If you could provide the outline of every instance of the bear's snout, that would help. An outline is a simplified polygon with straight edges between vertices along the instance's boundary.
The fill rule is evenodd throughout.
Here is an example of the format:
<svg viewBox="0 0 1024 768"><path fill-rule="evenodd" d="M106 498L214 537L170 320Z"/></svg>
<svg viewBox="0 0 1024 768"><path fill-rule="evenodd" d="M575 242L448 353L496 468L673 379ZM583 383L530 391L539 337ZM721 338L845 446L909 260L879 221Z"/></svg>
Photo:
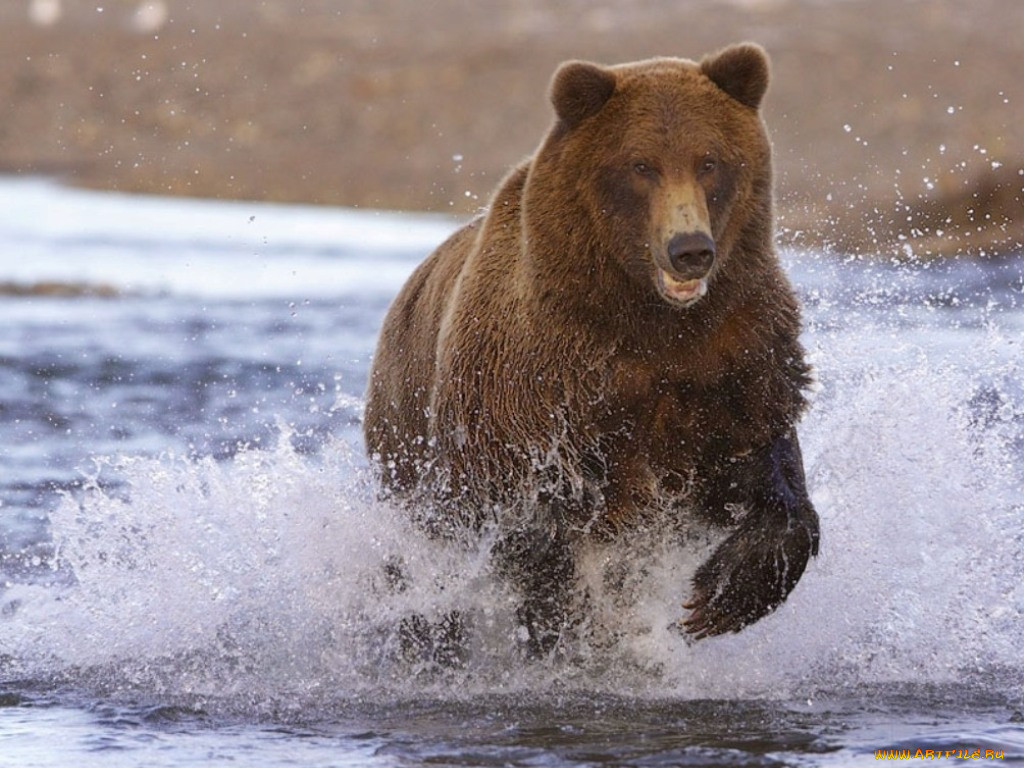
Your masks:
<svg viewBox="0 0 1024 768"><path fill-rule="evenodd" d="M673 234L655 257L657 268L657 286L661 294L672 303L683 306L692 305L706 294L708 289L708 276L715 261L716 249L714 241L708 234L698 231Z"/></svg>
<svg viewBox="0 0 1024 768"><path fill-rule="evenodd" d="M705 276L713 264L715 256L715 243L707 234L700 232L692 233L678 233L672 236L667 245L666 252L670 265L675 272L677 279L686 279L699 278Z"/></svg>

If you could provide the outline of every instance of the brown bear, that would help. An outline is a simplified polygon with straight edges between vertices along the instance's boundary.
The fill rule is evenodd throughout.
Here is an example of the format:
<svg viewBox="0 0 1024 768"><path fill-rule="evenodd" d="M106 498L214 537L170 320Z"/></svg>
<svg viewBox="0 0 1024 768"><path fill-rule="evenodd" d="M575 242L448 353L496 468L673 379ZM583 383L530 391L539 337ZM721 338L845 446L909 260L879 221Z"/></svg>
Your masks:
<svg viewBox="0 0 1024 768"><path fill-rule="evenodd" d="M667 536L694 519L728 534L696 573L682 628L696 638L739 630L774 610L793 589L818 546L819 521L807 493L795 425L802 413L810 374L800 343L799 307L773 247L772 167L769 142L759 109L770 78L766 53L755 44L739 44L697 61L667 57L608 67L577 61L564 62L554 76L549 94L557 119L537 151L504 178L485 213L450 236L412 275L387 313L370 377L364 427L367 445L387 487L402 497L437 531L495 520L506 532L496 547L500 571L513 579L523 598L521 614L533 653L549 651L566 625L574 552L589 537L626 537L639 526L663 525Z"/></svg>

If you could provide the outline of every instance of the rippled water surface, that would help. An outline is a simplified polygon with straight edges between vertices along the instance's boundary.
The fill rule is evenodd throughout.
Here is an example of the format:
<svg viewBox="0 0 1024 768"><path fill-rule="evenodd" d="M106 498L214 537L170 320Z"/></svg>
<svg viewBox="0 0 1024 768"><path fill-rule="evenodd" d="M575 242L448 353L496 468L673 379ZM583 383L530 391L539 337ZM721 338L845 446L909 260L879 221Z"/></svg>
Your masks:
<svg viewBox="0 0 1024 768"><path fill-rule="evenodd" d="M801 433L812 496L822 518L823 550L783 608L739 635L687 645L672 628L686 595L692 555L655 541L594 618L594 628L560 659L526 663L515 648L514 600L488 570L487 540L444 544L424 538L399 511L376 499L363 456L358 422L370 353L386 306L408 273L455 225L446 219L236 203L188 202L71 191L39 180L0 182L0 766L100 765L863 765L883 749L1003 754L999 763L1024 760L1024 370L1024 259L923 264L786 252L784 261L805 302L806 343L820 382ZM445 670L403 652L396 628L412 611L438 618L456 607L470 618L470 656L463 670ZM386 588L383 565L402 555L412 584L399 594ZM583 569L594 590L619 551L591 551Z"/></svg>

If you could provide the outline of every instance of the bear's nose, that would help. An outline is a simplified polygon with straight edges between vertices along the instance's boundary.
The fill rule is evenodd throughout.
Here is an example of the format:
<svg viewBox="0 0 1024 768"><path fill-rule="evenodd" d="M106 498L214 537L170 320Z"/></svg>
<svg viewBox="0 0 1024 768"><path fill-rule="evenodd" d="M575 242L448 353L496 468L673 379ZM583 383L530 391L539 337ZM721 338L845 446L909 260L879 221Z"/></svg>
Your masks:
<svg viewBox="0 0 1024 768"><path fill-rule="evenodd" d="M675 234L670 240L667 247L667 256L672 267L681 274L689 274L702 275L710 269L715 257L715 243L707 234L701 233Z"/></svg>

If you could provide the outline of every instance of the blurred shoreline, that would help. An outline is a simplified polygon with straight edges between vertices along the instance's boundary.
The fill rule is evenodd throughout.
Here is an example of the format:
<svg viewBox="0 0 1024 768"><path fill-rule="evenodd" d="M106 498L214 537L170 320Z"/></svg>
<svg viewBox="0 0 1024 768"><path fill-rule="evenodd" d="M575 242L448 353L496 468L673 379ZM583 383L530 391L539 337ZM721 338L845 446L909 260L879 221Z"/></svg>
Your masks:
<svg viewBox="0 0 1024 768"><path fill-rule="evenodd" d="M664 54L696 58L727 43L750 38L768 47L775 73L765 110L775 147L780 236L785 244L889 255L1019 252L1024 241L1024 83L1024 4L1016 0L675 0L634 0L616 3L471 0L283 0L157 1L14 0L0 5L0 101L8 107L0 121L0 173L53 175L75 185L146 193L465 213L479 209L507 168L534 149L551 120L546 94L550 74L562 59L583 58L610 63Z"/></svg>

